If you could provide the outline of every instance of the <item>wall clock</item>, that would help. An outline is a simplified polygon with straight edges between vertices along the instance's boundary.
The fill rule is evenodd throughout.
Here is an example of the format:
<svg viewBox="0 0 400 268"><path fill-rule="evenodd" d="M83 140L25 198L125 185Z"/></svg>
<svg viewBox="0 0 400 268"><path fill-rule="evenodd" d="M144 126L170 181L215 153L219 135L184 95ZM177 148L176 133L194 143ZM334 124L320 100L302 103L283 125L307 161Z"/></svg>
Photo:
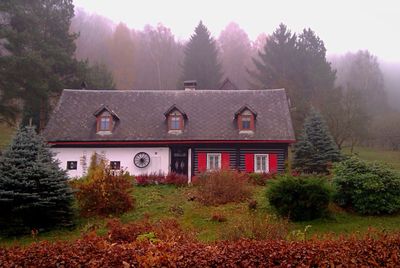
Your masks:
<svg viewBox="0 0 400 268"><path fill-rule="evenodd" d="M147 153L143 152L138 152L134 157L134 163L136 167L140 168L144 168L148 166L150 162L150 157Z"/></svg>

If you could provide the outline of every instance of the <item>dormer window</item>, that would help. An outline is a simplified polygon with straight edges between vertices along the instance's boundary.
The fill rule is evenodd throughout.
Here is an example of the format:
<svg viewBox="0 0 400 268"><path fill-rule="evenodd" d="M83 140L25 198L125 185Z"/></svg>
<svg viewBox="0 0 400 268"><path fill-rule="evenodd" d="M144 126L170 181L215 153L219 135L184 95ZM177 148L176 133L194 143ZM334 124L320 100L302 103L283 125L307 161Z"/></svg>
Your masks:
<svg viewBox="0 0 400 268"><path fill-rule="evenodd" d="M93 114L96 118L96 130L97 134L103 135L112 134L113 129L116 123L119 118L115 112L113 111L108 107L104 105L103 105Z"/></svg>
<svg viewBox="0 0 400 268"><path fill-rule="evenodd" d="M166 116L168 124L168 131L171 133L177 134L182 133L183 129L184 131L185 120L187 120L187 116L186 115L180 107L179 109L176 105L172 105L164 114Z"/></svg>
<svg viewBox="0 0 400 268"><path fill-rule="evenodd" d="M182 116L180 114L176 113L170 115L170 130L181 130L182 128L181 126L183 125L182 118Z"/></svg>
<svg viewBox="0 0 400 268"><path fill-rule="evenodd" d="M235 118L237 121L239 131L242 132L254 131L255 129L255 119L257 114L247 105L246 105L241 108L235 113Z"/></svg>
<svg viewBox="0 0 400 268"><path fill-rule="evenodd" d="M242 115L241 118L241 129L244 130L251 130L251 119L252 121L251 115Z"/></svg>
<svg viewBox="0 0 400 268"><path fill-rule="evenodd" d="M98 131L110 131L111 129L112 121L111 116L101 116L99 122Z"/></svg>

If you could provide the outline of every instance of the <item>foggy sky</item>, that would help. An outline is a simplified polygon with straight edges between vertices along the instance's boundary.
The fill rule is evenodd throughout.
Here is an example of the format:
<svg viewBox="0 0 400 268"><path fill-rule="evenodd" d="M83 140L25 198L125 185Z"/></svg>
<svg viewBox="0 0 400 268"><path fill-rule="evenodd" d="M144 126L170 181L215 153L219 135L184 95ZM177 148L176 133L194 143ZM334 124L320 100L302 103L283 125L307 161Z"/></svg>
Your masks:
<svg viewBox="0 0 400 268"><path fill-rule="evenodd" d="M264 32L268 34L272 33L281 22L285 23L292 31L299 32L304 28L312 28L324 42L329 54L340 54L349 51L355 52L360 49L367 49L382 60L400 62L400 3L393 0L372 1L350 0L337 0L333 1L315 0L272 0L249 0L245 1L221 0L121 0L74 0L74 6L83 8L88 12L95 13L109 18L117 23L122 21L132 28L141 30L147 24L155 25L160 22L171 29L177 38L187 41L200 20L208 27L214 37L218 37L222 29L230 22L236 21L248 34L253 41L260 33Z"/></svg>

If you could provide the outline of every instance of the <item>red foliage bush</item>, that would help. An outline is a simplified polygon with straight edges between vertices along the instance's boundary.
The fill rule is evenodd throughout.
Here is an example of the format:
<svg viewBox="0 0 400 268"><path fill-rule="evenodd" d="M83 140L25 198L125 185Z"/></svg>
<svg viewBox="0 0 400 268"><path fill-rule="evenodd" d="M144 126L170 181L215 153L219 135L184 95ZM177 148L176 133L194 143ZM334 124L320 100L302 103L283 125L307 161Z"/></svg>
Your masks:
<svg viewBox="0 0 400 268"><path fill-rule="evenodd" d="M248 198L251 194L248 183L248 179L247 174L235 171L229 170L219 170L217 171L209 172L205 173L198 177L194 183L193 183L196 187L196 199L202 203L206 205L216 205L225 204L231 202L240 202Z"/></svg>
<svg viewBox="0 0 400 268"><path fill-rule="evenodd" d="M211 218L212 221L219 222L226 222L227 220L227 219L224 215L216 213L217 214L213 214Z"/></svg>
<svg viewBox="0 0 400 268"><path fill-rule="evenodd" d="M38 242L25 247L18 246L7 248L0 248L0 267L128 267L261 267L334 267L338 266L347 267L400 267L400 233L390 235L367 236L360 238L355 237L334 239L299 241L269 240L259 241L253 240L225 241L212 244L205 244L183 240L179 241L162 241L155 243L148 241L136 241L129 243L119 243L111 242L106 238L97 236L93 234L72 242Z"/></svg>
<svg viewBox="0 0 400 268"><path fill-rule="evenodd" d="M147 219L133 223L123 224L117 219L112 219L107 222L108 233L107 240L113 243L128 243L136 241L139 236L150 232L154 233L156 238L165 241L194 241L194 237L191 233L183 231L180 226L178 222L174 219L164 219L159 221L155 223L152 223Z"/></svg>
<svg viewBox="0 0 400 268"><path fill-rule="evenodd" d="M165 175L162 173L150 173L148 174L143 174L136 176L135 175L136 184L139 186L155 185L163 183L165 179Z"/></svg>
<svg viewBox="0 0 400 268"><path fill-rule="evenodd" d="M155 173L145 174L139 175L135 177L136 183L138 186L159 185L168 185L183 186L187 185L188 181L188 177L184 175L172 172L165 175L162 173Z"/></svg>
<svg viewBox="0 0 400 268"><path fill-rule="evenodd" d="M134 200L130 194L132 187L132 182L129 176L122 171L118 172L109 169L109 167L105 167L102 174L93 178L84 180L82 182L76 181L71 185L77 190L75 194L81 214L86 217L93 216L105 216L122 214L134 207Z"/></svg>
<svg viewBox="0 0 400 268"><path fill-rule="evenodd" d="M188 184L188 177L182 174L178 174L173 172L170 172L165 178L164 184L171 184L177 186L184 186Z"/></svg>

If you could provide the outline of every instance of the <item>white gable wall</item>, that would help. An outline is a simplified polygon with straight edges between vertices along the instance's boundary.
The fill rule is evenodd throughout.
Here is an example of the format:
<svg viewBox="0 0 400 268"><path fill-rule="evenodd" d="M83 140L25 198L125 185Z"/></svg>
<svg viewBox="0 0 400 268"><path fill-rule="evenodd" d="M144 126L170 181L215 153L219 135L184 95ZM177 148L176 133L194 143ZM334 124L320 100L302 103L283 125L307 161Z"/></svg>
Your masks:
<svg viewBox="0 0 400 268"><path fill-rule="evenodd" d="M60 162L60 167L65 170L67 166L67 161L77 161L77 170L68 170L68 176L71 178L83 176L90 164L91 157L95 152L105 157L109 161L120 161L121 167L122 169L126 169L131 175L136 175L161 172L167 174L170 169L169 165L170 161L170 149L167 147L159 147L155 148L52 148L52 152L56 153L56 157ZM148 166L144 168L137 168L133 162L134 156L140 152L146 152L150 157L150 162Z"/></svg>

